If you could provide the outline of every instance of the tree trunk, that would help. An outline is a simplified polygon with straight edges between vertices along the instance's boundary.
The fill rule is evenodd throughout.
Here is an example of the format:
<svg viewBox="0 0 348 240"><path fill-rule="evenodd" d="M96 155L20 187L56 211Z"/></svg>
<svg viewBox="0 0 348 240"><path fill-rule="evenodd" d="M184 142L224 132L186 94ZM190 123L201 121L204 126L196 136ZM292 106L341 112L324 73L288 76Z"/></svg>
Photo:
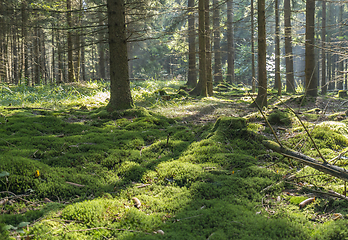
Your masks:
<svg viewBox="0 0 348 240"><path fill-rule="evenodd" d="M98 46L99 56L99 78L104 79L105 79L105 53L104 55L105 50L104 43L103 44L104 38L104 31L99 30L99 42ZM103 16L100 12L98 16L99 18L99 25L103 25Z"/></svg>
<svg viewBox="0 0 348 240"><path fill-rule="evenodd" d="M227 82L232 83L230 84L235 83L234 64L234 50L233 21L233 0L227 0L227 55L227 65L228 63L227 70Z"/></svg>
<svg viewBox="0 0 348 240"><path fill-rule="evenodd" d="M133 107L133 101L131 95L130 88L130 84L128 72L127 38L126 36L125 13L125 4L124 0L107 0L108 12L109 43L110 55L110 80L111 84L110 95L110 100L107 106L107 110L111 112L115 110L119 110L128 109Z"/></svg>
<svg viewBox="0 0 348 240"><path fill-rule="evenodd" d="M337 55L338 57L338 72L339 72L337 80L338 80L337 88L340 90L343 90L344 77L343 73L344 63L344 59L347 57L345 56ZM345 37L342 30L343 18L343 5L344 4L340 3L339 10L339 17L338 21L339 27L339 38L342 39ZM337 40L341 42L338 43L338 49L341 51L343 48L342 40Z"/></svg>
<svg viewBox="0 0 348 240"><path fill-rule="evenodd" d="M327 93L326 74L326 54L325 50L326 44L325 46L326 36L326 1L322 1L322 27L321 38L322 42L321 46L322 48L321 52L322 60L321 64L322 68L321 83L321 94L324 95Z"/></svg>
<svg viewBox="0 0 348 240"><path fill-rule="evenodd" d="M213 84L212 67L212 63L211 44L211 37L210 24L210 20L209 13L210 15L209 6L209 0L205 0L205 22L206 42L206 58L207 70L206 74L207 80L207 91L209 96L213 96Z"/></svg>
<svg viewBox="0 0 348 240"><path fill-rule="evenodd" d="M187 86L192 88L196 86L197 84L197 80L196 59L196 41L195 20L195 13L194 9L195 1L193 0L188 0L188 27L189 55L189 66L188 77Z"/></svg>
<svg viewBox="0 0 348 240"><path fill-rule="evenodd" d="M282 84L281 85L280 70L280 41L279 37L280 33L279 22L279 0L275 0L275 25L276 23L275 30L275 80L274 89L277 89L278 91L278 96L281 96Z"/></svg>
<svg viewBox="0 0 348 240"><path fill-rule="evenodd" d="M207 74L206 53L206 43L205 22L205 0L199 0L199 81L197 85L190 93L192 95L198 96L199 95L206 97L208 96L207 87Z"/></svg>
<svg viewBox="0 0 348 240"><path fill-rule="evenodd" d="M252 67L251 65L252 71L252 78L251 82L252 86L252 92L255 93L256 91L256 79L255 62L255 57L254 36L254 0L251 0L251 61Z"/></svg>
<svg viewBox="0 0 348 240"><path fill-rule="evenodd" d="M220 27L220 10L219 3L217 0L213 0L213 5L214 9L213 13L213 17L214 37L214 64L215 62L214 69L214 83L218 83L222 82L222 61L221 57L220 40L221 42L220 35L221 34Z"/></svg>
<svg viewBox="0 0 348 240"><path fill-rule="evenodd" d="M68 27L67 38L68 56L68 82L75 82L74 70L73 57L73 49L72 30L72 14L71 12L72 8L71 4L71 0L67 0L67 21Z"/></svg>
<svg viewBox="0 0 348 240"><path fill-rule="evenodd" d="M252 102L251 107L255 107L257 104L262 109L265 105L267 108L267 83L266 60L266 48L267 50L266 41L266 30L265 7L265 0L258 0L258 81L259 79L258 86L258 93L257 97L253 103Z"/></svg>
<svg viewBox="0 0 348 240"><path fill-rule="evenodd" d="M284 17L285 37L285 50L286 70L286 92L291 93L295 92L294 72L293 63L292 41L291 22L291 9L290 0L284 0Z"/></svg>
<svg viewBox="0 0 348 240"><path fill-rule="evenodd" d="M22 58L23 64L22 62L22 67L24 70L24 80L27 86L28 84L29 86L29 72L28 59L29 61L27 41L28 35L27 27L28 21L28 17L26 9L28 6L27 7L27 2L24 0L22 2L22 7L21 11L22 17Z"/></svg>
<svg viewBox="0 0 348 240"><path fill-rule="evenodd" d="M305 84L306 95L314 97L317 96L317 82L315 70L315 59L314 48L315 40L314 42L315 30L315 24L314 20L315 10L315 0L307 0L306 3L306 30L305 53L305 78L306 86Z"/></svg>

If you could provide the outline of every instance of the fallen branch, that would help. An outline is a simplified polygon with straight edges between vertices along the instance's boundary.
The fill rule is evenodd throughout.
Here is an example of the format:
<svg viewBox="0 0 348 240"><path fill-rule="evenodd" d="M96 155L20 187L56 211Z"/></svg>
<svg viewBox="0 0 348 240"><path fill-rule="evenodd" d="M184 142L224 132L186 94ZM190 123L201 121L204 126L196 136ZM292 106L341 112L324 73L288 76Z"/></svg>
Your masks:
<svg viewBox="0 0 348 240"><path fill-rule="evenodd" d="M66 181L66 183L77 187L83 187L86 185L83 185L71 182Z"/></svg>
<svg viewBox="0 0 348 240"><path fill-rule="evenodd" d="M273 141L265 140L262 143L268 148L281 154L284 156L295 159L307 165L320 171L330 175L341 179L345 181L348 181L348 172L346 169L338 167L334 165L329 164L328 162L322 163L313 158L286 148L281 146Z"/></svg>

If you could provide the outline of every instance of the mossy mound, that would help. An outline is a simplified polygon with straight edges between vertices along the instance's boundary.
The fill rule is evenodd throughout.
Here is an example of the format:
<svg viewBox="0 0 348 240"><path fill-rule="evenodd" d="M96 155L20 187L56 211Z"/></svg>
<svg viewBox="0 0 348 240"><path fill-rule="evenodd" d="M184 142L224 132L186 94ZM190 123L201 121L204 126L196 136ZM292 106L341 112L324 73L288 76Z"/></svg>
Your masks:
<svg viewBox="0 0 348 240"><path fill-rule="evenodd" d="M292 125L295 121L295 115L289 110L284 110L274 109L267 117L267 118L270 124L275 125L279 125L288 126Z"/></svg>

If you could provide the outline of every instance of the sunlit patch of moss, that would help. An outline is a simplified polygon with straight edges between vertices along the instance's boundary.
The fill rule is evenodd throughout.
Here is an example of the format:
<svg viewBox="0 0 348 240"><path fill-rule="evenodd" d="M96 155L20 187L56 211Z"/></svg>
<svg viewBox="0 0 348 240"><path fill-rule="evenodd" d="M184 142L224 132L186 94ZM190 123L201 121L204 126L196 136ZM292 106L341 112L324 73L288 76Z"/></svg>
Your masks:
<svg viewBox="0 0 348 240"><path fill-rule="evenodd" d="M276 109L269 114L267 118L270 124L275 125L283 125L288 126L292 124L295 120L295 117L293 113L289 110L280 110Z"/></svg>

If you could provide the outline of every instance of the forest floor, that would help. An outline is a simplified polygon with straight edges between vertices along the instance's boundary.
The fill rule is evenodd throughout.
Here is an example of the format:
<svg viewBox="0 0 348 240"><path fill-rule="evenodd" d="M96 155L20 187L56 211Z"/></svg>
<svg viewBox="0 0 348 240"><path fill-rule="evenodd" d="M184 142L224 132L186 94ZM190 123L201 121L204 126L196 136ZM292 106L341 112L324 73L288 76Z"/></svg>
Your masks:
<svg viewBox="0 0 348 240"><path fill-rule="evenodd" d="M346 239L348 235L347 229L348 203L344 196L346 187L343 181L287 158L266 148L261 141L266 139L275 140L270 127L274 129L277 136L285 146L319 160L319 155L302 126L306 126L320 151L327 161L338 156L334 164L345 169L348 164L348 140L347 99L338 97L335 93L315 98L304 99L301 94L277 96L275 92L269 91L268 101L269 107L262 110L270 125L256 108L248 108L253 99L246 89L224 85L216 86L214 97L193 98L180 88L185 82L173 81L145 81L132 83L132 94L136 107L131 110L109 113L105 109L109 96L108 83L102 82L30 87L1 85L0 112L0 233L1 239L11 238L34 239L318 239Z"/></svg>

